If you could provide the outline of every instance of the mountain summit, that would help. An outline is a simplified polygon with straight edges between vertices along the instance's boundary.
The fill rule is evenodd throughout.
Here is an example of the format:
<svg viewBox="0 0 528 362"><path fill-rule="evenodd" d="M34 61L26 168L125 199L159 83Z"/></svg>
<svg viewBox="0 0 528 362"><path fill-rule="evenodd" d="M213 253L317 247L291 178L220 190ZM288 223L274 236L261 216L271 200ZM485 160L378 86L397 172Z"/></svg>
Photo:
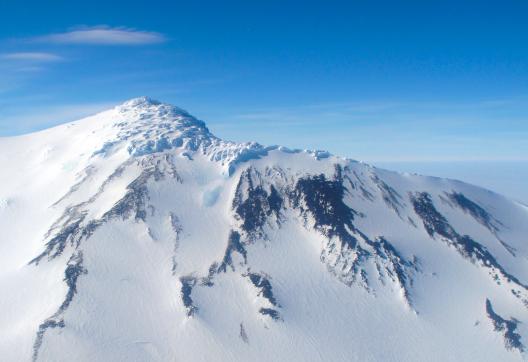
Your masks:
<svg viewBox="0 0 528 362"><path fill-rule="evenodd" d="M214 136L203 122L178 108L143 96L86 119L25 136L0 139L0 226L2 233L0 244L0 353L2 361L363 361L367 360L444 361L448 360L513 361L526 359L528 308L528 208L499 195L458 181L392 172L320 151L291 150L284 147L226 141Z"/></svg>

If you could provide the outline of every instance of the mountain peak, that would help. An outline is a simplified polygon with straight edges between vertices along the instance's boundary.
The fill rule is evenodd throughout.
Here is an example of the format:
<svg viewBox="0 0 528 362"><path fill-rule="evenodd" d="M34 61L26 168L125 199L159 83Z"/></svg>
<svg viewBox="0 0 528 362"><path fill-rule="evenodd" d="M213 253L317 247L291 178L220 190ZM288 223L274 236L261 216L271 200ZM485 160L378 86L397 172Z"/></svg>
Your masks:
<svg viewBox="0 0 528 362"><path fill-rule="evenodd" d="M178 116L183 116L193 118L188 112L182 109L171 104L158 101L147 96L142 96L135 98L131 99L117 106L120 111L124 113L133 113L140 114L147 113L163 115Z"/></svg>
<svg viewBox="0 0 528 362"><path fill-rule="evenodd" d="M127 107L139 107L144 106L159 105L163 102L161 102L152 98L148 96L141 96L139 97L130 99L126 101L122 104L122 106Z"/></svg>
<svg viewBox="0 0 528 362"><path fill-rule="evenodd" d="M205 122L201 121L182 109L167 103L160 102L149 97L145 96L129 100L115 107L111 114L112 120L110 124L117 132L102 143L93 154L105 157L113 153L119 148L125 148L130 156L134 157L177 149L185 158L198 151L213 160L221 162L227 174L231 175L234 171L237 164L253 159L257 159L266 156L270 151L277 150L287 153L302 153L300 149L291 150L286 147L278 146L264 146L256 142L247 142L239 143L220 139L210 132ZM315 150L305 150L305 152L315 159L319 160L331 157L330 152Z"/></svg>
<svg viewBox="0 0 528 362"><path fill-rule="evenodd" d="M115 107L112 117L112 127L118 131L112 138L106 140L93 155L107 155L118 147L125 146L131 156L140 156L175 148L183 148L187 150L196 150L202 146L210 145L215 138L210 132L204 122L194 117L184 110L173 105L155 100L149 97L144 96L129 100Z"/></svg>
<svg viewBox="0 0 528 362"><path fill-rule="evenodd" d="M81 121L31 136L0 143L0 229L3 237L0 246L0 290L9 290L0 300L0 339L1 361L130 360L160 361L181 358L187 361L305 360L316 361L363 360L480 360L521 360L526 357L528 311L527 210L496 194L458 182L413 175L402 175L315 151L288 150L280 147L226 141L211 135L204 123L178 108L143 97Z"/></svg>

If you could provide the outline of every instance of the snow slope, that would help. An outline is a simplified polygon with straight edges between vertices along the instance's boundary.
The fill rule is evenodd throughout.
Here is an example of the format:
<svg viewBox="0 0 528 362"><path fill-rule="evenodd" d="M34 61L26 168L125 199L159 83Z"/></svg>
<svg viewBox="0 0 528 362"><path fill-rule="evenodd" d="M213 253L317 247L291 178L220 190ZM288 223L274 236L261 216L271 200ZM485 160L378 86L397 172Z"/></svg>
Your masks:
<svg viewBox="0 0 528 362"><path fill-rule="evenodd" d="M0 360L5 361L364 361L514 361L526 359L528 341L528 208L492 192L453 180L396 173L318 151L304 151L223 141L210 133L205 124L181 109L143 97L135 99L95 116L33 134L0 139L0 319Z"/></svg>

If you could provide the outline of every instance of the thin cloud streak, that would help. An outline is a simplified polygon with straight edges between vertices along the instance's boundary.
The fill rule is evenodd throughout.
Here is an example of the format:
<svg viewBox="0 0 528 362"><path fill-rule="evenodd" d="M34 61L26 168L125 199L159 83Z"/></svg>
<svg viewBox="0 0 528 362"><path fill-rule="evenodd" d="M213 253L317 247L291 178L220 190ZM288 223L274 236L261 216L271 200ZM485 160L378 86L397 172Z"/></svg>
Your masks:
<svg viewBox="0 0 528 362"><path fill-rule="evenodd" d="M126 45L131 46L163 43L168 39L162 34L157 32L143 31L129 28L119 27L97 26L99 27L92 27L73 29L67 32L51 34L34 38L33 40L39 42L57 44L84 45Z"/></svg>
<svg viewBox="0 0 528 362"><path fill-rule="evenodd" d="M242 111L234 109L219 117L211 116L210 128L222 137L243 141L247 134L259 135L256 141L266 144L278 143L293 148L327 149L333 153L367 161L401 161L502 160L527 161L528 134L523 127L527 120L524 115L528 105L525 95L509 99L489 100L469 102L420 102L416 101L340 102L325 104L302 105L294 107L272 107ZM486 149L482 149L483 144L487 144Z"/></svg>
<svg viewBox="0 0 528 362"><path fill-rule="evenodd" d="M58 55L52 53L42 52L14 52L10 53L1 54L0 57L1 59L19 61L25 61L46 62L52 62L61 61L65 59Z"/></svg>

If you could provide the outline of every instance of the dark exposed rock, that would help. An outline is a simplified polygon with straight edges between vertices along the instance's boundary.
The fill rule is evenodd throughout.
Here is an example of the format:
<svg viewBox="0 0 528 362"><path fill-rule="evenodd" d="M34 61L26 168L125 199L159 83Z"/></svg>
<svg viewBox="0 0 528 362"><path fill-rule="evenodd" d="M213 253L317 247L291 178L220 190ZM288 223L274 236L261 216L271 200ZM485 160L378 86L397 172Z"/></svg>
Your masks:
<svg viewBox="0 0 528 362"><path fill-rule="evenodd" d="M259 290L258 295L261 296L270 302L274 306L279 306L275 298L273 293L271 284L269 280L264 276L259 274L253 273L249 273L248 276L253 285Z"/></svg>
<svg viewBox="0 0 528 362"><path fill-rule="evenodd" d="M373 174L371 177L372 180L381 192L382 198L386 205L390 208L395 211L398 216L400 216L400 209L402 206L402 198L400 194L393 188L380 179L377 175Z"/></svg>
<svg viewBox="0 0 528 362"><path fill-rule="evenodd" d="M171 212L169 215L170 223L171 223L171 227L175 235L174 238L174 246L172 260L172 270L173 276L176 272L177 267L176 252L179 246L180 234L182 233L183 229L181 225L180 221L176 214L175 214Z"/></svg>
<svg viewBox="0 0 528 362"><path fill-rule="evenodd" d="M59 328L65 328L64 320L63 319L57 321L53 319L48 319L41 324L40 324L38 329L37 334L35 341L33 345L33 349L32 362L36 362L38 358L38 354L40 350L43 340L44 335L48 329Z"/></svg>
<svg viewBox="0 0 528 362"><path fill-rule="evenodd" d="M249 340L247 334L243 325L243 323L240 323L240 330L239 335L242 340L247 344L249 343Z"/></svg>
<svg viewBox="0 0 528 362"><path fill-rule="evenodd" d="M214 284L213 279L215 275L218 271L219 270L218 263L216 262L214 262L209 268L207 276L201 279L201 285L203 286L212 287Z"/></svg>
<svg viewBox="0 0 528 362"><path fill-rule="evenodd" d="M272 286L268 278L261 274L253 273L249 272L247 275L251 282L258 290L257 295L264 298L269 304L275 308L268 307L264 307L259 309L259 313L269 316L275 320L281 320L280 313L275 309L280 307L273 293Z"/></svg>
<svg viewBox="0 0 528 362"><path fill-rule="evenodd" d="M321 260L327 263L328 269L347 285L351 285L357 282L367 290L371 289L364 265L370 258L375 265L380 275L386 275L398 284L407 303L411 305L410 301L411 273L417 270L417 266L412 262L406 260L399 254L392 244L382 237L373 241L353 224L355 218L359 214L344 202L344 197L349 191L343 184L343 180L347 180L351 187L356 187L361 190L363 183L358 175L354 173L357 180L358 186L354 186L354 182L349 177L350 169L345 175L340 166L336 164L336 171L333 179L329 179L324 175L313 176L302 178L298 181L292 194L292 205L301 210L301 214L306 218L310 214L315 221L315 228L328 238L327 242L321 255ZM398 193L379 179L373 179L387 199L384 201L394 207L397 213L402 204ZM363 249L364 244L369 245L371 249ZM337 244L334 238L340 241Z"/></svg>
<svg viewBox="0 0 528 362"><path fill-rule="evenodd" d="M430 194L425 192L417 193L411 195L411 200L416 214L420 217L427 232L432 238L436 234L444 238L444 240L454 247L462 256L485 267L490 268L490 273L494 279L498 282L499 277L498 273L507 279L507 281L512 281L524 289L528 289L516 277L508 273L485 247L474 240L470 236L458 234L454 228L450 225L445 217L437 211L434 205Z"/></svg>
<svg viewBox="0 0 528 362"><path fill-rule="evenodd" d="M453 192L451 193L447 193L448 199L465 212L470 214L474 219L494 233L498 231L498 227L496 226L499 222L492 217L488 212L476 203L469 199L461 193Z"/></svg>
<svg viewBox="0 0 528 362"><path fill-rule="evenodd" d="M68 243L73 244L78 241L80 237L83 233L82 223L84 220L86 215L81 213L76 219L72 220L52 238L47 242L44 251L32 260L31 259L30 264L38 264L43 258L47 256L50 260L62 254Z"/></svg>
<svg viewBox="0 0 528 362"><path fill-rule="evenodd" d="M146 203L148 199L148 193L146 185L147 181L156 173L156 168L152 167L151 169L146 169L133 181L127 186L127 193L102 217L106 220L113 218L121 218L124 220L133 215L136 221L145 221L147 216L146 207Z"/></svg>
<svg viewBox="0 0 528 362"><path fill-rule="evenodd" d="M364 186L360 185L359 187L362 194L364 198L370 201L374 201L374 197L372 193L365 188Z"/></svg>
<svg viewBox="0 0 528 362"><path fill-rule="evenodd" d="M299 179L291 195L292 204L296 208L300 209L302 215L306 218L308 214L312 215L315 220L315 228L329 238L337 237L352 249L356 249L358 241L347 229L351 231L356 231L353 221L357 212L344 203L344 194L348 191L344 185L340 166L337 165L335 178L330 180L323 174L314 176L310 176Z"/></svg>
<svg viewBox="0 0 528 362"><path fill-rule="evenodd" d="M64 280L68 287L68 291L66 297L64 301L60 307L58 312L62 312L66 310L69 306L74 296L77 292L77 286L78 278L82 275L87 273L87 270L83 266L83 257L82 252L79 251L71 257L66 267Z"/></svg>
<svg viewBox="0 0 528 362"><path fill-rule="evenodd" d="M96 198L102 191L102 189L94 196L87 201L67 208L63 214L52 226L46 235L48 238L55 230L59 229L46 244L45 250L31 261L29 264L37 264L45 257L51 260L62 254L67 245L78 247L82 241L88 239L100 225L109 220L116 218L127 219L133 215L137 221L145 221L147 216L146 205L148 198L148 194L146 184L155 172L156 167L151 167L145 169L137 178L128 185L126 194L108 211L99 219L86 222L86 217L87 213L86 208L90 203L94 202ZM115 178L116 173L121 174L124 170L121 169L110 176L109 179Z"/></svg>
<svg viewBox="0 0 528 362"><path fill-rule="evenodd" d="M114 218L120 218L124 219L134 216L136 221L145 220L147 215L146 208L148 197L146 184L151 177L157 178L158 163L151 167L145 167L142 173L128 185L126 195L99 219L86 221L87 206L96 200L110 182L116 177L122 174L125 168L130 163L125 163L116 170L103 184L96 194L87 201L67 208L63 214L52 226L45 237L55 234L46 244L45 250L29 263L37 265L45 257L51 260L61 255L69 244L77 250L82 241L88 239L100 225ZM46 331L51 328L63 328L65 324L62 316L71 303L77 291L77 282L79 277L87 272L83 265L82 251L76 251L70 258L66 266L64 280L68 286L68 290L64 300L55 313L44 321L39 327L33 349L33 360L38 359L38 353Z"/></svg>
<svg viewBox="0 0 528 362"><path fill-rule="evenodd" d="M70 188L66 194L65 194L58 200L51 206L54 207L58 205L65 200L74 193L92 176L95 171L95 167L93 166L89 166L83 170L84 174L82 178Z"/></svg>
<svg viewBox="0 0 528 362"><path fill-rule="evenodd" d="M270 317L274 320L281 320L280 315L278 311L274 309L270 308L260 308L259 313Z"/></svg>
<svg viewBox="0 0 528 362"><path fill-rule="evenodd" d="M195 314L198 309L194 304L193 300L191 296L193 288L196 284L197 281L196 278L190 276L180 277L181 287L181 295L182 301L187 311L187 316L191 317Z"/></svg>
<svg viewBox="0 0 528 362"><path fill-rule="evenodd" d="M505 319L499 315L494 311L491 303L489 299L486 299L486 311L488 318L492 321L494 328L495 332L500 332L503 336L506 349L511 350L516 349L520 352L524 352L525 347L521 342L521 337L518 333L514 333L517 328L519 321L513 318L509 319Z"/></svg>
<svg viewBox="0 0 528 362"><path fill-rule="evenodd" d="M430 194L424 192L411 195L411 200L415 212L422 220L424 226L428 234L433 237L435 233L450 239L455 238L457 234L447 221L444 216L439 213L434 206Z"/></svg>
<svg viewBox="0 0 528 362"><path fill-rule="evenodd" d="M408 217L407 219L410 225L411 225L415 228L417 228L418 227L415 222L411 217Z"/></svg>
<svg viewBox="0 0 528 362"><path fill-rule="evenodd" d="M274 214L278 220L283 203L283 199L272 184L268 193L264 188L262 184L254 185L253 176L259 180L260 176L254 169L249 168L242 173L235 194L232 206L235 212L235 217L242 222L241 229L253 239L264 236L262 229L269 217Z"/></svg>
<svg viewBox="0 0 528 362"><path fill-rule="evenodd" d="M500 222L494 218L490 213L476 203L461 193L453 192L446 194L450 202L469 214L478 222L485 227L496 237L499 242L512 256L516 256L516 249L509 245L498 236Z"/></svg>
<svg viewBox="0 0 528 362"><path fill-rule="evenodd" d="M247 262L247 253L241 241L240 233L232 230L228 238L228 244L222 262L218 268L218 272L226 272L228 264L234 271L234 267L232 257L233 252L237 252L244 257L244 262Z"/></svg>
<svg viewBox="0 0 528 362"><path fill-rule="evenodd" d="M363 181L356 171L351 172L357 181L358 185L356 186L355 182L350 178L347 176L343 176L348 179L351 185L351 187L357 188L361 191L363 198L369 201L374 201L374 196L368 189L367 191L367 186Z"/></svg>
<svg viewBox="0 0 528 362"><path fill-rule="evenodd" d="M40 324L33 346L33 353L32 360L37 361L39 351L43 341L44 336L48 329L57 328L64 328L65 326L63 315L72 302L73 298L77 292L77 288L78 278L82 275L87 273L87 272L83 265L83 254L79 251L70 258L67 265L64 276L64 280L68 286L68 290L64 300L55 313Z"/></svg>
<svg viewBox="0 0 528 362"><path fill-rule="evenodd" d="M384 261L383 265L384 267L390 278L398 284L402 290L403 296L409 305L412 305L410 298L410 288L412 285L412 280L410 276L410 270L417 270L417 266L416 261L409 261L402 257L393 245L389 241L382 237L378 237L375 241L367 240L368 244L374 248L376 256L380 258ZM382 265L377 264L378 269L382 267Z"/></svg>

